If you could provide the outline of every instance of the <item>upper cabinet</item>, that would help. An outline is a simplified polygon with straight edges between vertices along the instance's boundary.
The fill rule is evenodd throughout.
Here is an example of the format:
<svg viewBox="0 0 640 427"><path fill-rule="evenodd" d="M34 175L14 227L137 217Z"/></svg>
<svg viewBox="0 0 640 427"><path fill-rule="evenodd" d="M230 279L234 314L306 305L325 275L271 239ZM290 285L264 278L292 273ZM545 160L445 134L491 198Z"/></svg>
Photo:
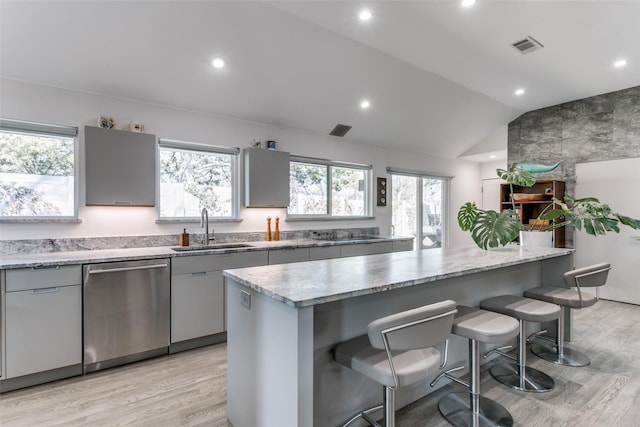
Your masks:
<svg viewBox="0 0 640 427"><path fill-rule="evenodd" d="M243 150L244 168L244 183L245 187L244 198L244 207L288 207L290 194L289 187L289 174L290 168L289 164L290 158L289 153L285 152L255 148L247 148Z"/></svg>
<svg viewBox="0 0 640 427"><path fill-rule="evenodd" d="M156 139L154 135L88 126L85 127L86 205L151 206L156 206Z"/></svg>

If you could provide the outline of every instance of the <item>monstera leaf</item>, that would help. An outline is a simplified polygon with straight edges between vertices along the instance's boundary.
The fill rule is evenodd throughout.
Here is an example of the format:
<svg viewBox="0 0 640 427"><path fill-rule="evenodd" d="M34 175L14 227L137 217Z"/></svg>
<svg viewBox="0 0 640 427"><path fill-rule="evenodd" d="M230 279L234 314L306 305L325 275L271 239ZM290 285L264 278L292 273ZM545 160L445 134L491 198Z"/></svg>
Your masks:
<svg viewBox="0 0 640 427"><path fill-rule="evenodd" d="M515 163L510 166L508 170L500 169L496 170L498 176L512 185L516 185L526 187L530 187L534 185L536 181L535 175L527 170L518 168L518 165Z"/></svg>
<svg viewBox="0 0 640 427"><path fill-rule="evenodd" d="M500 213L491 210L487 211L479 211L472 224L470 229L473 241L482 249L494 248L499 246L503 246L514 240L519 234L521 224L517 216L513 216L506 213Z"/></svg>
<svg viewBox="0 0 640 427"><path fill-rule="evenodd" d="M466 202L459 210L457 216L459 227L464 231L469 231L471 228L479 212L479 210L474 202Z"/></svg>

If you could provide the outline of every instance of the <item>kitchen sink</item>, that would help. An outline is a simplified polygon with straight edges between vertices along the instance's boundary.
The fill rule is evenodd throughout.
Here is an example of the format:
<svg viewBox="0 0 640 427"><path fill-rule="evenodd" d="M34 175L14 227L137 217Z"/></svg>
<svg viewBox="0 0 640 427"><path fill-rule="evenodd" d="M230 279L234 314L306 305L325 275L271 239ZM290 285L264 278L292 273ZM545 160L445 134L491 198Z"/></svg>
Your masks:
<svg viewBox="0 0 640 427"><path fill-rule="evenodd" d="M227 244L219 244L203 246L196 246L176 247L170 248L173 250L179 252L194 251L217 250L232 249L253 247L252 245L240 243L231 243Z"/></svg>

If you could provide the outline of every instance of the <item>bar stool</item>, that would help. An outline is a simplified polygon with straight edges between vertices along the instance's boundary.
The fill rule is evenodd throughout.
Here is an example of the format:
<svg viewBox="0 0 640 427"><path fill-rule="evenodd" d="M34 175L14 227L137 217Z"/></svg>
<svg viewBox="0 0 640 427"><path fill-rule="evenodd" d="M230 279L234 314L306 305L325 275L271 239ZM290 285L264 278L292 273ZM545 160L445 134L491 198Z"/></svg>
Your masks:
<svg viewBox="0 0 640 427"><path fill-rule="evenodd" d="M563 279L567 288L549 286L532 288L524 292L524 296L560 305L562 315L558 318L556 339L552 344L540 343L534 343L531 347L532 353L545 360L558 364L569 366L585 366L590 364L590 358L580 351L564 346L565 318L566 308L574 308L579 309L592 306L597 302L597 297L590 293L583 292L581 288L588 287L598 287L606 284L608 273L611 268L609 263L600 263L593 265L573 270L563 274ZM574 286L578 289L570 289Z"/></svg>
<svg viewBox="0 0 640 427"><path fill-rule="evenodd" d="M518 355L516 359L502 351L507 347L493 350L486 354L485 358L491 353L496 352L515 361L517 364L507 363L493 366L490 370L491 375L500 382L512 388L523 391L538 392L544 392L552 390L555 385L554 381L551 377L539 370L526 366L526 321L545 322L556 320L560 315L560 309L558 305L545 302L534 299L511 295L502 295L480 301L481 308L514 317L519 321Z"/></svg>
<svg viewBox="0 0 640 427"><path fill-rule="evenodd" d="M448 339L456 310L455 301L447 300L383 317L368 324L367 334L339 343L334 349L334 360L382 385L384 394L383 404L363 411L353 417L342 426L347 426L361 417L374 426L380 425L370 417L370 413L383 408L385 427L395 427L395 390L400 386L410 385L425 380L439 369L443 368L446 363ZM441 353L434 347L445 342L444 359L441 364Z"/></svg>
<svg viewBox="0 0 640 427"><path fill-rule="evenodd" d="M453 368L441 374L431 383L432 388L443 376L468 388L469 393L450 393L441 399L438 406L441 413L450 423L456 426L513 426L513 419L510 413L502 406L496 402L480 395L480 342L491 343L491 344L504 342L518 336L518 322L511 317L478 308L463 306L457 306L458 312L455 317L452 329L452 333L469 339L469 365L470 379L468 383L450 374L464 368L464 365Z"/></svg>

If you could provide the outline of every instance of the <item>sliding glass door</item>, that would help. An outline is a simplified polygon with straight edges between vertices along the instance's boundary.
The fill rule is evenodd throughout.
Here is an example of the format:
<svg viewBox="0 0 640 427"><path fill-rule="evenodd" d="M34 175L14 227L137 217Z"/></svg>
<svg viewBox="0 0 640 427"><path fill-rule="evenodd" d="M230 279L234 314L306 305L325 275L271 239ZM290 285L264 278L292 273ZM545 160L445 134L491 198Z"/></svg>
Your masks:
<svg viewBox="0 0 640 427"><path fill-rule="evenodd" d="M404 174L392 174L392 195L391 199L392 215L392 224L394 235L398 237L415 237L414 249L422 249L443 247L445 241L445 225L447 207L445 201L447 200L448 182L447 178L437 178Z"/></svg>

